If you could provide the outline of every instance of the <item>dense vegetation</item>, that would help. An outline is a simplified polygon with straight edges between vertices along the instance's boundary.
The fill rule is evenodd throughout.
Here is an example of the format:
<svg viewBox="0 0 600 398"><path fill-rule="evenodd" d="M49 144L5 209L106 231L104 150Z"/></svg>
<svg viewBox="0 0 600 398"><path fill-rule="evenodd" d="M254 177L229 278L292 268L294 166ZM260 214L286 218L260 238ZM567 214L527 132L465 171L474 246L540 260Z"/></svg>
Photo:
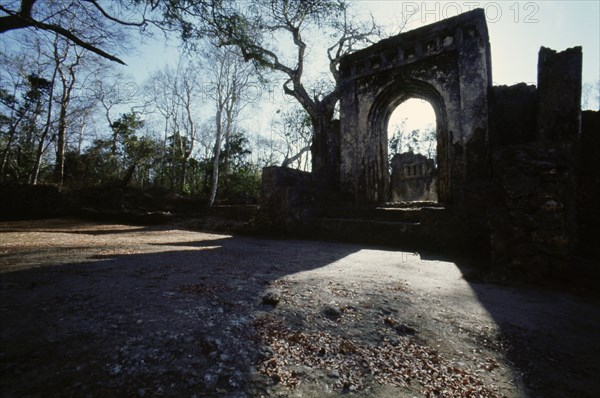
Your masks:
<svg viewBox="0 0 600 398"><path fill-rule="evenodd" d="M0 91L0 183L34 185L52 184L65 189L96 187L163 189L173 193L204 197L209 205L219 202L254 203L257 199L262 167L279 164L309 170L315 166L310 154L317 135L321 146L330 128L339 94L337 79L339 58L359 43L366 44L377 31L371 20L361 24L350 17L348 5L344 1L310 2L257 0L245 3L232 1L187 1L159 2L139 0L125 0L103 4L95 1L45 2L34 0L24 0L0 6L0 32L4 37L0 56L2 85ZM179 60L155 71L142 83L127 76L119 53L130 51L140 45L139 35L163 34L182 45ZM307 47L303 33L327 30L329 43L319 43L331 73L328 77L316 72L306 79ZM264 112L258 92L271 90L276 83L292 101L277 100ZM255 115L257 111L267 116L270 132L244 122Z"/></svg>

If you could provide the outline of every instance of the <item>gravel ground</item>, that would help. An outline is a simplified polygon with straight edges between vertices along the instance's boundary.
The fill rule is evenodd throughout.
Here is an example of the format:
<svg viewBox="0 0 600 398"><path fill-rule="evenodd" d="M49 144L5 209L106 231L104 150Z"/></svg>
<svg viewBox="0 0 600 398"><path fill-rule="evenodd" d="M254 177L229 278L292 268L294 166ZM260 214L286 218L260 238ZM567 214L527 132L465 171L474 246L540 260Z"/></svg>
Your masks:
<svg viewBox="0 0 600 398"><path fill-rule="evenodd" d="M470 262L382 248L328 242L262 239L192 231L184 224L154 227L93 223L65 219L0 223L0 397L204 397L329 397L600 397L600 355L598 299L548 290L501 286L477 280Z"/></svg>

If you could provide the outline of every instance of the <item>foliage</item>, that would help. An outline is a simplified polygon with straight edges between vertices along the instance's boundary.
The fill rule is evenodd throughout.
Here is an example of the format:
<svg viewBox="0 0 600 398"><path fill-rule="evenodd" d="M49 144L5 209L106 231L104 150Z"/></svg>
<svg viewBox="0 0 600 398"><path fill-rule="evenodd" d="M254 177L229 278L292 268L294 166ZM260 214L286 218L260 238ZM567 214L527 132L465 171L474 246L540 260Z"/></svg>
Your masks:
<svg viewBox="0 0 600 398"><path fill-rule="evenodd" d="M25 183L29 182L36 162L36 148L44 144L41 137L44 127L43 122L47 114L47 105L50 99L52 83L44 77L31 73L19 79L14 90L17 94L11 94L4 88L0 97L1 141L3 147L0 180L5 181L11 181ZM20 93L21 98L17 98Z"/></svg>
<svg viewBox="0 0 600 398"><path fill-rule="evenodd" d="M150 0L44 2L39 0L22 0L1 4L0 9L0 34L18 29L24 40L1 55L0 126L1 181L28 184L57 183L72 186L160 187L181 194L199 195L224 202L256 203L260 186L260 166L278 164L283 156L284 165L309 168L309 149L323 144L323 139L314 144L313 135L329 133L339 92L337 85L339 60L341 56L368 42L377 32L372 20L361 24L352 18L346 1L234 0L205 1L177 0L165 2ZM118 52L126 42L128 29L143 31L151 25L180 34L187 49L194 50L176 67L155 73L143 93L127 90L118 72L105 72L99 57L118 62L122 61L107 50ZM238 121L244 118L243 109L253 102L246 90L257 87L272 75L268 72L276 72L284 77L283 91L294 98L299 106L283 113L277 132L284 142L275 143L254 131L243 130ZM327 58L330 75L327 79L304 71L310 49L304 38L318 31L333 46L319 50ZM214 106L206 117L206 99Z"/></svg>
<svg viewBox="0 0 600 398"><path fill-rule="evenodd" d="M401 123L397 128L389 139L388 144L388 155L390 160L396 154L410 152L423 155L430 159L433 159L436 163L437 147L436 129L432 128L424 129L425 130L416 129L409 132L405 130L405 123Z"/></svg>
<svg viewBox="0 0 600 398"><path fill-rule="evenodd" d="M293 106L286 110L277 110L278 119L272 120L272 129L282 138L285 143L285 150L283 153L284 159L281 165L283 167L292 167L309 172L310 149L312 142L312 134L313 126L311 118L306 111L298 106Z"/></svg>
<svg viewBox="0 0 600 398"><path fill-rule="evenodd" d="M333 138L335 106L340 97L340 81L339 64L342 56L380 37L380 32L373 20L361 20L353 16L350 5L342 0L305 1L283 0L251 0L244 2L223 0L214 2L173 1L163 5L166 22L169 28L178 30L184 42L194 48L199 38L209 35L216 39L218 45L237 48L245 61L253 63L258 69L276 73L284 78L283 90L286 95L294 98L310 117L314 136L310 147L312 154L312 171L324 182L334 183L333 158L328 154L327 147ZM330 75L324 79L310 79L305 72L307 56L316 45L311 45L304 39L312 32L314 37L325 38L328 43L326 48L321 51L325 53Z"/></svg>

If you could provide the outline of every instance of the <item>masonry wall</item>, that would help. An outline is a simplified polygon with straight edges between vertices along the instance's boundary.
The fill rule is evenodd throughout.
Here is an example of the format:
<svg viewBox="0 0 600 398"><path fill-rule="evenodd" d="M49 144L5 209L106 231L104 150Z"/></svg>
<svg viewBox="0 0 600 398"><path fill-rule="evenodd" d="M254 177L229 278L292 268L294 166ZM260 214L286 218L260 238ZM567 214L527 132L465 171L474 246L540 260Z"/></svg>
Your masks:
<svg viewBox="0 0 600 398"><path fill-rule="evenodd" d="M530 143L536 141L537 107L537 93L536 86L522 83L511 86L495 86L491 88L489 101L490 105L489 119L490 139L491 146L495 148L509 145Z"/></svg>
<svg viewBox="0 0 600 398"><path fill-rule="evenodd" d="M473 180L487 178L491 175L488 145L488 91L491 85L488 33L483 10L479 9L384 40L377 44L343 58L341 64L342 77L340 155L340 173L341 189L355 198L357 203L381 203L388 200L387 120L397 105L410 98L419 98L429 101L436 112L438 152L438 192L442 203L456 203L462 201L467 187Z"/></svg>
<svg viewBox="0 0 600 398"><path fill-rule="evenodd" d="M600 256L600 245L598 245L598 236L600 236L600 161L599 157L600 151L600 111L583 111L582 115L581 152L581 159L578 170L578 178L577 199L579 235L580 249L583 253L596 256Z"/></svg>
<svg viewBox="0 0 600 398"><path fill-rule="evenodd" d="M537 87L523 83L512 86L491 87L489 46L483 11L475 11L391 38L344 58L341 63L342 89L339 146L331 149L340 153L339 190L324 192L310 188L310 176L273 168L265 170L263 177L264 194L261 207L274 210L269 217L280 225L302 225L310 208L341 205L355 208L385 202L390 195L386 127L390 115L397 105L412 96L430 101L436 113L438 150L436 175L439 198L448 211L426 217L412 236L416 239L434 242L477 242L487 249L499 267L527 278L561 277L576 268L575 256L577 248L598 254L600 248L596 237L600 235L600 120L597 112L580 112L582 49L578 47L559 52L542 47L539 54ZM438 231L451 231L454 241Z"/></svg>
<svg viewBox="0 0 600 398"><path fill-rule="evenodd" d="M544 48L540 50L538 68L538 88L521 84L509 87L494 87L491 92L490 128L493 151L492 161L497 197L490 205L488 214L492 255L497 264L502 264L515 273L531 278L554 276L559 277L570 267L579 239L577 208L577 176L580 160L579 143L580 137L581 47L558 52Z"/></svg>

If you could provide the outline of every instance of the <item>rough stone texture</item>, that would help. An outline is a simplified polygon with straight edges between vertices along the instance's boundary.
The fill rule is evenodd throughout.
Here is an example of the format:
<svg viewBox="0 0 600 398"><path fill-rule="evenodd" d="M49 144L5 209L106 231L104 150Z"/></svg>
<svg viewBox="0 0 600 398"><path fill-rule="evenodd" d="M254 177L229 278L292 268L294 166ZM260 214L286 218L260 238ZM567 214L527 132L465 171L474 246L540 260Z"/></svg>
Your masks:
<svg viewBox="0 0 600 398"><path fill-rule="evenodd" d="M494 260L527 277L538 277L557 276L564 268L569 259L576 239L570 231L568 203L572 200L573 192L569 189L571 177L569 153L560 147L544 147L535 143L505 147L494 152L494 165L498 173L498 180L503 189L503 202L500 207L492 208L489 217L491 228L491 243Z"/></svg>
<svg viewBox="0 0 600 398"><path fill-rule="evenodd" d="M590 251L598 244L589 237L599 235L600 171L596 157L600 152L597 113L585 113L583 134L580 108L582 52L580 46L560 52L541 47L539 55L537 88L523 83L512 86L491 87L490 49L484 11L478 9L385 40L341 59L340 147L331 148L331 152L339 155L339 185L332 184L331 200L315 200L277 187L275 219L301 220L303 216L294 206L314 206L312 214L318 220L305 224L330 236L353 238L416 247L432 244L437 247L448 245L462 247L464 242L488 249L500 267L527 277L552 276L558 278L574 270L572 260L579 242ZM436 114L437 130L437 167L434 185L444 211L430 212L422 207L417 220L403 220L391 212L376 212L390 200L417 199L400 178L404 166L399 156L394 159L391 187L388 159L387 122L396 106L410 98L420 98L430 102ZM348 207L342 217L330 208L335 205Z"/></svg>
<svg viewBox="0 0 600 398"><path fill-rule="evenodd" d="M515 144L522 144L535 141L537 102L537 93L535 85L528 85L524 83L520 83L512 86L496 86L492 88L490 99L490 140L493 146L501 146Z"/></svg>
<svg viewBox="0 0 600 398"><path fill-rule="evenodd" d="M443 21L386 39L370 47L345 57L341 61L342 81L341 112L341 147L340 184L342 191L354 196L359 203L379 203L387 201L389 179L387 145L387 124L390 115L399 104L410 98L420 98L430 102L436 114L438 151L438 194L441 202L451 203L454 191L462 189L471 177L468 169L477 175L489 175L489 162L487 147L487 94L491 84L488 34L483 10L478 9ZM475 136L476 143L469 145Z"/></svg>
<svg viewBox="0 0 600 398"><path fill-rule="evenodd" d="M291 230L299 227L305 223L311 208L315 207L316 191L313 187L311 174L293 169L273 166L263 168L258 222L264 226L276 229Z"/></svg>
<svg viewBox="0 0 600 398"><path fill-rule="evenodd" d="M539 140L545 141L568 140L579 134L581 121L580 115L581 97L582 48L577 46L558 53L542 46L539 52L538 67L538 109L537 114L538 126L537 131Z"/></svg>
<svg viewBox="0 0 600 398"><path fill-rule="evenodd" d="M600 234L600 163L598 160L598 154L600 154L600 112L596 111L584 111L582 114L581 159L578 177L578 214L579 236L582 250L587 253L600 255L600 249L597 238Z"/></svg>
<svg viewBox="0 0 600 398"><path fill-rule="evenodd" d="M391 164L392 171L390 183L391 194L391 198L393 202L410 201L437 201L437 194L435 188L436 183L435 180L436 170L434 161L420 154L415 154L411 152L396 154L392 157Z"/></svg>
<svg viewBox="0 0 600 398"><path fill-rule="evenodd" d="M498 141L505 143L494 148L493 165L496 180L503 199L489 210L492 254L496 261L529 277L548 276L559 277L568 267L578 242L576 176L579 158L578 147L580 131L581 48L569 49L559 53L542 47L540 51L538 69L536 135L528 134L522 130L532 125L531 94L528 88L515 86L494 91L494 126L492 130ZM521 114L513 112L513 107L505 105L511 102L515 105L521 104L527 107L528 113ZM526 144L518 144L521 137L528 137L525 142L536 139ZM525 93L521 100L514 98L517 92ZM500 123L499 120L511 120L511 123Z"/></svg>
<svg viewBox="0 0 600 398"><path fill-rule="evenodd" d="M337 190L339 183L340 145L340 124L339 120L333 120L322 123L327 127L323 127L319 134L315 134L311 147L313 178L313 185L322 189Z"/></svg>

